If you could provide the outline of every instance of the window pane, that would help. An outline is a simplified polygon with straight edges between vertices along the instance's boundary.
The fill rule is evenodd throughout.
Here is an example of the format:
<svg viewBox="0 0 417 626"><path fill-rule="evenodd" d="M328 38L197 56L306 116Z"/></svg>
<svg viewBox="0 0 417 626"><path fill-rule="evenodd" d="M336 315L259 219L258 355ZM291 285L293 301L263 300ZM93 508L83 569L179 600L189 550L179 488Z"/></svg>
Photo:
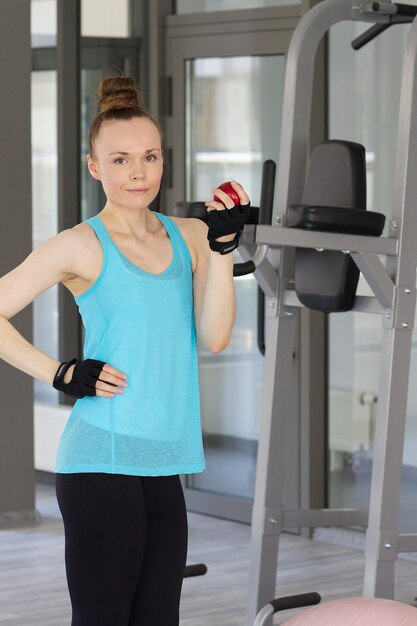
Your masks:
<svg viewBox="0 0 417 626"><path fill-rule="evenodd" d="M226 180L235 179L245 187L255 207L259 204L263 161L269 158L275 159L280 136L285 60L283 55L199 58L186 61L186 84L187 200L205 201L212 187ZM247 498L253 498L264 359L257 346L257 306L258 286L252 275L235 278L237 314L230 344L221 354L214 356L199 343L199 360L201 379L201 402L204 440L207 464L206 471L189 478L188 486L195 489ZM242 261L237 249L235 262Z"/></svg>
<svg viewBox="0 0 417 626"><path fill-rule="evenodd" d="M191 13L198 13L212 11L234 10L238 10L254 8L258 8L299 4L301 0L246 0L243 7L241 0L177 0L176 14Z"/></svg>
<svg viewBox="0 0 417 626"><path fill-rule="evenodd" d="M350 42L368 27L363 25L343 23L331 28L329 45L330 73L330 118L329 122L330 138L346 139L362 143L366 149L368 209L385 213L387 231L392 209L402 63L409 26L401 25L391 29L356 53L350 47ZM330 446L329 507L368 508L373 453L375 420L382 337L381 316L355 313L329 315L329 418ZM416 532L416 523L414 498L417 470L415 451L417 435L417 398L415 386L411 385L409 394L405 453L404 458L400 528L402 532ZM415 372L417 366L415 338L410 372ZM365 291L363 278L360 283L360 293Z"/></svg>
<svg viewBox="0 0 417 626"><path fill-rule="evenodd" d="M31 23L32 47L51 47L56 45L57 25L57 7L56 0L31 0Z"/></svg>
<svg viewBox="0 0 417 626"><path fill-rule="evenodd" d="M82 0L81 7L81 32L82 36L110 37L126 37L130 35L129 22L129 0Z"/></svg>
<svg viewBox="0 0 417 626"><path fill-rule="evenodd" d="M33 236L32 244L34 248L57 233L57 120L57 80L55 71L38 71L32 73L32 172ZM34 345L54 358L58 359L58 285L56 285L36 299L34 303ZM41 402L54 403L58 404L59 394L50 384L34 379L35 400Z"/></svg>
<svg viewBox="0 0 417 626"><path fill-rule="evenodd" d="M205 200L208 191L215 184L234 178L243 184L255 204L259 201L263 161L269 158L276 160L277 150L279 146L285 59L283 55L266 55L223 58L204 58L186 61L187 73L187 200ZM267 88L268 98L263 97Z"/></svg>

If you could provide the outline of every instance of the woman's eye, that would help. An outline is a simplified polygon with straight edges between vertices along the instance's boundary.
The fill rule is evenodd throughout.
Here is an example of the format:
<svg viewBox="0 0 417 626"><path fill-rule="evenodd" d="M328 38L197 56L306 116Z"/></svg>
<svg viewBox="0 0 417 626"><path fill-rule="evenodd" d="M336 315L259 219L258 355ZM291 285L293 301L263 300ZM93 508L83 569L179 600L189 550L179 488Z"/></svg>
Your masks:
<svg viewBox="0 0 417 626"><path fill-rule="evenodd" d="M123 158L118 158L114 160L114 163L119 164L123 164L125 161L125 159Z"/></svg>
<svg viewBox="0 0 417 626"><path fill-rule="evenodd" d="M147 155L145 159L146 161L151 162L157 159L156 155L154 155L150 154L152 155Z"/></svg>

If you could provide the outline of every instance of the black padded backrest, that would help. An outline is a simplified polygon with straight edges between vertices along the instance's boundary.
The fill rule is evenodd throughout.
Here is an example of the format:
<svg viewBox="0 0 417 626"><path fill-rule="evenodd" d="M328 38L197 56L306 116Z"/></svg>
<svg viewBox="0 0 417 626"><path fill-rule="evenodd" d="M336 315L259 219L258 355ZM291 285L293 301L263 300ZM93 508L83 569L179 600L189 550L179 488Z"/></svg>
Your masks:
<svg viewBox="0 0 417 626"><path fill-rule="evenodd" d="M365 148L360 144L348 141L334 140L329 140L317 146L314 150L309 164L303 197L302 204L366 210L366 175Z"/></svg>
<svg viewBox="0 0 417 626"><path fill-rule="evenodd" d="M366 206L366 177L365 150L362 145L347 141L332 140L324 142L315 148L309 164L303 197L303 204L289 207L287 213L287 223L292 227L314 228L331 232L349 232L351 217L367 217ZM360 272L349 254L330 250L318 250L297 248L295 254L295 289L299 299L305 306L326 312L349 311L353 305Z"/></svg>

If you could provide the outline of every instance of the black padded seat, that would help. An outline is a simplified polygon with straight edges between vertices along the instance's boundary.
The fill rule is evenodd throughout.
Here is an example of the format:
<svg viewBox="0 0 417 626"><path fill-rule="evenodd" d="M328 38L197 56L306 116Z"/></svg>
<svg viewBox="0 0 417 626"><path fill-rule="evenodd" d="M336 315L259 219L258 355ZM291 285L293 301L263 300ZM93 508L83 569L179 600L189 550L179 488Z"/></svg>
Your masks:
<svg viewBox="0 0 417 626"><path fill-rule="evenodd" d="M300 205L293 205L288 209L287 216L287 226L310 230L334 232L373 236L380 236L383 231L385 223L385 215L375 212L335 207Z"/></svg>

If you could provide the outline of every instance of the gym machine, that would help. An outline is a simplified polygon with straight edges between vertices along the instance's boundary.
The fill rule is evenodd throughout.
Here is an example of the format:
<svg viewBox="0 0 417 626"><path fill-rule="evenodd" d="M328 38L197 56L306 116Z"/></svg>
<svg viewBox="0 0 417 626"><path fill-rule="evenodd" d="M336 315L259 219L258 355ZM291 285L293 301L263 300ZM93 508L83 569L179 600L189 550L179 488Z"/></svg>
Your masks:
<svg viewBox="0 0 417 626"><path fill-rule="evenodd" d="M302 17L292 37L287 57L279 159L277 206L273 215L275 163L268 160L264 165L260 209L256 209L244 229L239 250L244 262L235 264L234 276L253 273L266 298L265 342L265 356L264 379L253 513L247 613L246 625L271 626L273 613L282 605L274 600L280 535L284 527L367 526L363 594L370 597L393 598L395 560L399 552L417 552L417 534L400 534L398 530L402 460L412 336L416 308L417 228L417 142L413 140L417 130L417 7L389 2L360 3L349 0L323 0ZM285 438L290 412L291 366L298 309L303 306L331 313L350 310L380 315L383 334L369 512L345 509L284 510L285 466ZM383 215L366 211L366 181L364 147L348 141L328 141L315 148L307 169L314 64L317 48L323 36L336 23L349 20L375 23L351 44L357 50L392 25L412 22L403 61L393 207L387 236L381 236L385 220ZM188 215L204 219L205 207L202 203L183 203ZM372 290L373 296L355 295L360 271Z"/></svg>
<svg viewBox="0 0 417 626"><path fill-rule="evenodd" d="M252 524L251 554L247 614L247 625L252 626L258 611L274 598L280 533L284 527L346 526L355 525L367 526L363 595L392 598L395 562L398 552L417 552L417 534L398 534L400 487L411 346L416 304L417 230L417 142L412 140L417 131L417 22L411 25L403 64L393 208L387 236L381 236L385 216L365 211L364 148L347 141L327 141L314 150L307 172L307 162L314 62L319 41L332 25L344 20L359 20L375 24L351 45L357 49L394 23L413 22L417 7L387 2L353 3L349 0L323 0L302 17L292 37L287 58L278 177L277 208L270 222L245 225L240 252L251 268L266 297L265 371ZM285 435L289 413L291 364L298 308L306 306L329 312L352 310L380 315L383 333L373 464L369 513L347 509L284 510L285 458ZM359 270L370 286L373 296L355 296ZM267 254L270 249L275 253L280 250L278 263L272 262ZM271 625L272 615L268 612L259 624ZM333 176L341 177L334 183Z"/></svg>

